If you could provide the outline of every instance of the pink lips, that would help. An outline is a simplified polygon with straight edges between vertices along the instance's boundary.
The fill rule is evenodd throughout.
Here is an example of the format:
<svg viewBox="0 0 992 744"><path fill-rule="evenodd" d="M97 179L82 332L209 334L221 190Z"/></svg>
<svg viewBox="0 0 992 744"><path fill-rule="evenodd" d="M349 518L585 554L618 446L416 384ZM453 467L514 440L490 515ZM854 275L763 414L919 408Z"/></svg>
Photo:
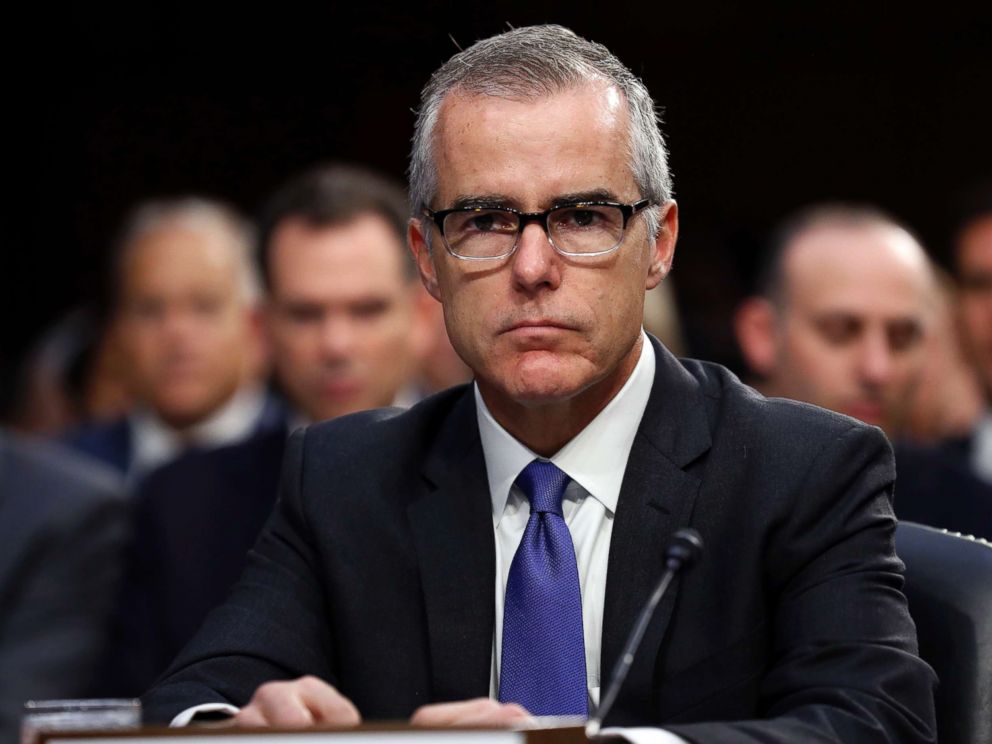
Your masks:
<svg viewBox="0 0 992 744"><path fill-rule="evenodd" d="M571 327L560 322L550 319L529 319L514 323L501 331L503 333L518 331L525 331L529 329L536 329L534 330L547 329L571 330Z"/></svg>

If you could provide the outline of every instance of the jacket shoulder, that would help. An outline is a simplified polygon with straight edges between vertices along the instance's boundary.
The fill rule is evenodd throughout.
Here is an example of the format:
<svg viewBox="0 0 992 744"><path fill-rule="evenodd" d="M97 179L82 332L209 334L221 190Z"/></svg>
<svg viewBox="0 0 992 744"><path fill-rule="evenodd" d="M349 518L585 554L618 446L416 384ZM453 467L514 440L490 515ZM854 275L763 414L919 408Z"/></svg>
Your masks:
<svg viewBox="0 0 992 744"><path fill-rule="evenodd" d="M715 441L730 438L741 438L756 447L770 447L779 452L814 450L845 436L860 436L888 443L881 430L850 417L804 402L783 398L767 397L741 381L733 372L719 364L689 359L680 360L685 369L697 382L705 400L710 427Z"/></svg>

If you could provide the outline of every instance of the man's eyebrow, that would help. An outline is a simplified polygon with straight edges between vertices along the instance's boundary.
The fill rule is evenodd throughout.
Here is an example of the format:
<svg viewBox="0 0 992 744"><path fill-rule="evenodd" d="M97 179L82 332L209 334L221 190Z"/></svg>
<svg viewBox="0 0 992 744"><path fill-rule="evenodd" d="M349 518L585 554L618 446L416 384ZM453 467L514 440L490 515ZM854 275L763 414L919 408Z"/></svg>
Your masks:
<svg viewBox="0 0 992 744"><path fill-rule="evenodd" d="M615 193L606 189L598 189L594 190L564 194L556 196L553 201L553 206L559 206L579 203L603 201L618 202L622 201Z"/></svg>
<svg viewBox="0 0 992 744"><path fill-rule="evenodd" d="M451 208L455 209L469 207L509 207L518 208L519 202L508 195L502 194L467 194L457 196L452 203Z"/></svg>

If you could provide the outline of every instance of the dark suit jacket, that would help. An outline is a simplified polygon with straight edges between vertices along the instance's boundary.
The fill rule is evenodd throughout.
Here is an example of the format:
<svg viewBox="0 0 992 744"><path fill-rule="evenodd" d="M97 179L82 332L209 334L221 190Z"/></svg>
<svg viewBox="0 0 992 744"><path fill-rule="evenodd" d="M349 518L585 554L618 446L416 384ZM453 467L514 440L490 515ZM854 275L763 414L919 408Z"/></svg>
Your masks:
<svg viewBox="0 0 992 744"><path fill-rule="evenodd" d="M135 696L145 691L165 669L201 625L208 612L222 601L243 570L246 558L275 503L281 463L288 434L285 427L264 431L239 444L201 452L192 452L146 476L132 498L135 537L128 555L125 583L116 614L115 642L104 671L104 695Z"/></svg>
<svg viewBox="0 0 992 744"><path fill-rule="evenodd" d="M766 400L717 365L677 361L658 344L656 381L628 461L614 522L603 621L601 668L611 670L637 614L660 575L667 538L680 525L697 528L708 548L700 564L676 584L658 609L608 724L663 724L690 741L932 741L934 674L917 656L915 634L902 593L902 565L894 553L890 493L894 474L890 448L880 432L847 418L788 400ZM279 504L250 558L248 569L226 604L215 611L157 688L144 698L150 720L165 720L195 703L222 701L244 704L262 681L314 674L338 686L368 719L406 718L419 704L488 695L493 634L495 565L491 506L472 393L464 387L442 393L403 413L384 411L360 414L313 427L292 437L287 454Z"/></svg>
<svg viewBox="0 0 992 744"><path fill-rule="evenodd" d="M127 417L121 417L107 421L93 421L85 423L63 435L60 439L61 443L82 454L97 460L112 468L122 475L127 472L132 458L132 433Z"/></svg>
<svg viewBox="0 0 992 744"><path fill-rule="evenodd" d="M115 475L75 455L35 442L23 441L0 434L0 742L17 742L22 702L26 700L81 697L92 694L93 677L106 642L109 618L118 584L127 532L124 501Z"/></svg>
<svg viewBox="0 0 992 744"><path fill-rule="evenodd" d="M927 448L904 443L899 445L896 450L898 480L895 492L895 507L898 518L992 540L992 486L975 475L971 468L969 439L947 441L939 447Z"/></svg>

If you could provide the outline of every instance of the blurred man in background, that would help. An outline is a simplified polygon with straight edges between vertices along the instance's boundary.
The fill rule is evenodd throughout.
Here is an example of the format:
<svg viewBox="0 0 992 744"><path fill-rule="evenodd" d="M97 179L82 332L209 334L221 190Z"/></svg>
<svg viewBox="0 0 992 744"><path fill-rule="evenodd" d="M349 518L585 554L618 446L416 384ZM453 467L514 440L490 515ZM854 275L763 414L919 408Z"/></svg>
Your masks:
<svg viewBox="0 0 992 744"><path fill-rule="evenodd" d="M112 471L75 454L40 442L24 440L0 431L0 742L17 742L23 703L29 699L77 698L92 695L95 673L108 639L108 621L121 577L126 534L125 504Z"/></svg>
<svg viewBox="0 0 992 744"><path fill-rule="evenodd" d="M414 389L421 360L429 349L435 357L438 375L452 374L438 345L433 299L423 293L405 243L407 212L405 192L399 184L359 167L322 167L291 181L275 194L264 211L259 254L265 279L265 326L273 357L276 384L284 394L290 418L281 429L265 431L239 444L188 456L149 475L136 497L136 539L121 610L121 628L107 687L107 694L138 694L155 680L241 573L245 558L275 501L281 461L289 428L370 408L403 403Z"/></svg>
<svg viewBox="0 0 992 744"><path fill-rule="evenodd" d="M963 217L954 233L953 265L958 285L957 302L957 319L966 354L978 378L984 395L985 407L970 431L962 435L949 437L934 450L920 450L904 447L899 454L900 481L897 487L896 509L900 517L956 531L992 539L992 189L975 193L964 206ZM953 380L945 380L944 384L953 384Z"/></svg>
<svg viewBox="0 0 992 744"><path fill-rule="evenodd" d="M895 489L895 511L903 519L964 532L992 536L992 500L982 495L986 488L941 448L920 445L907 439L910 410L919 397L929 353L938 347L931 337L938 329L941 295L932 264L915 238L891 218L869 207L821 206L804 211L786 223L769 249L761 275L760 294L743 303L735 319L737 335L744 357L760 379L758 383L764 393L811 402L881 427L896 446L898 480ZM944 385L954 381L930 378L931 384Z"/></svg>
<svg viewBox="0 0 992 744"><path fill-rule="evenodd" d="M405 249L406 197L401 186L363 169L340 166L316 170L286 185L272 199L262 217L261 258L267 293L265 317L275 366L276 381L297 417L304 422L318 421L411 399L411 388L428 339L423 315L429 302L421 295L414 266Z"/></svg>
<svg viewBox="0 0 992 744"><path fill-rule="evenodd" d="M741 304L734 323L744 359L759 378L758 387L766 394L806 401L880 426L891 439L900 433L912 395L920 381L927 333L932 322L935 282L929 259L915 238L894 220L871 208L827 205L808 209L785 223L768 253L759 281L759 294Z"/></svg>
<svg viewBox="0 0 992 744"><path fill-rule="evenodd" d="M208 448L234 443L271 424L276 415L260 383L264 367L257 307L258 285L251 256L252 232L247 222L224 205L190 197L173 202L152 202L138 207L126 223L115 259L115 310L112 329L124 360L127 382L137 406L125 417L107 422L92 422L68 434L67 444L110 465L134 480L177 456L189 447Z"/></svg>
<svg viewBox="0 0 992 744"><path fill-rule="evenodd" d="M971 469L983 480L992 485L992 188L990 188L959 230L956 243L955 264L960 286L959 312L961 326L967 347L984 389L987 407L983 418L971 437L969 449Z"/></svg>

